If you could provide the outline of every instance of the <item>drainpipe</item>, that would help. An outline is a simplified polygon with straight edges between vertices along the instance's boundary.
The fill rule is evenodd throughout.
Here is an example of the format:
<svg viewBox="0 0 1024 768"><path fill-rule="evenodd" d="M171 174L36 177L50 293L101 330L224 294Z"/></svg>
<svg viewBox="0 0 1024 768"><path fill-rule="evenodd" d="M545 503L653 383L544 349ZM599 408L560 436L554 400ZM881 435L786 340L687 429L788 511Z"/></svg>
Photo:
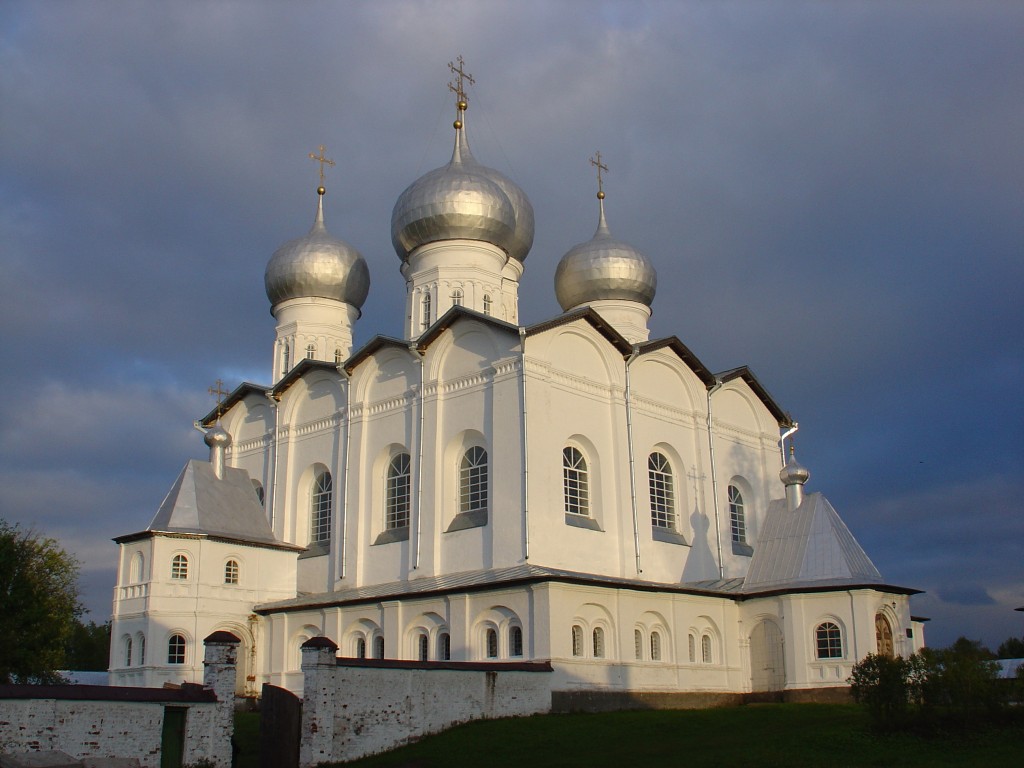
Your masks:
<svg viewBox="0 0 1024 768"><path fill-rule="evenodd" d="M786 432L782 434L779 441L782 465L785 466L787 462L787 459L785 451L785 440L798 431L800 425L796 422L793 422L791 427Z"/></svg>
<svg viewBox="0 0 1024 768"><path fill-rule="evenodd" d="M416 522L414 534L415 538L413 549L414 553L412 569L418 569L420 562L421 520L422 498L422 459L423 455L425 415L424 411L425 397L425 375L423 359L423 354L414 343L407 347L418 363L420 371L419 400L419 417L418 446L416 460Z"/></svg>
<svg viewBox="0 0 1024 768"><path fill-rule="evenodd" d="M521 350L521 390L522 406L521 410L522 472L523 514L524 538L524 558L527 562L530 556L529 543L529 512L528 454L527 399L526 366L525 346L526 330L523 326L519 330Z"/></svg>
<svg viewBox="0 0 1024 768"><path fill-rule="evenodd" d="M724 579L724 566L722 546L722 538L720 520L719 497L717 482L717 476L713 438L711 396L722 387L722 381L716 381L715 385L708 389L706 394L707 402L707 424L713 496L718 562L719 577Z"/></svg>
<svg viewBox="0 0 1024 768"><path fill-rule="evenodd" d="M343 493L341 501L341 545L338 557L340 564L340 573L339 580L345 578L347 573L347 536L349 481L350 446L352 421L351 405L352 401L351 393L352 383L350 375L343 365L338 365L337 370L346 383L346 427L345 440L343 446L342 472L343 480Z"/></svg>
<svg viewBox="0 0 1024 768"><path fill-rule="evenodd" d="M631 396L630 365L640 354L639 346L634 343L631 353L625 361L625 407L627 434L627 442L631 499L631 505L634 533L635 566L637 574L642 574L637 503L636 492L635 465L631 411Z"/></svg>
<svg viewBox="0 0 1024 768"><path fill-rule="evenodd" d="M266 390L264 394L270 402L275 414L275 427L271 447L273 451L272 472L270 487L270 524L273 531L276 521L278 473L280 433L280 407L271 390ZM286 539L282 530L281 540Z"/></svg>

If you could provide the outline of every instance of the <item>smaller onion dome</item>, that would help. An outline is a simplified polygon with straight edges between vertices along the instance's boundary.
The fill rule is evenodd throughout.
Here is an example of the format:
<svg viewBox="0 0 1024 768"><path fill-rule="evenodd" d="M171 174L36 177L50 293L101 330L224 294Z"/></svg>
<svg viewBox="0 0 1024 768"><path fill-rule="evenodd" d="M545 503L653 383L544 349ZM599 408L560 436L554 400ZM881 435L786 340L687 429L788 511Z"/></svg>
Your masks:
<svg viewBox="0 0 1024 768"><path fill-rule="evenodd" d="M794 455L793 447L791 445L790 450L790 456L785 466L780 472L780 478L785 486L798 485L804 485L809 479L810 475L809 470L797 462Z"/></svg>
<svg viewBox="0 0 1024 768"><path fill-rule="evenodd" d="M270 303L274 306L290 299L319 297L345 302L359 309L366 300L370 285L369 270L363 257L354 247L330 234L324 225L323 206L324 187L318 188L318 207L314 224L307 235L290 241L278 248L267 265L265 276L265 288Z"/></svg>
<svg viewBox="0 0 1024 768"><path fill-rule="evenodd" d="M638 302L649 307L653 301L657 285L656 271L648 259L637 249L612 237L605 218L603 192L599 192L600 210L598 227L592 239L571 248L561 259L556 269L555 280L556 297L563 310L601 300L620 300Z"/></svg>
<svg viewBox="0 0 1024 768"><path fill-rule="evenodd" d="M209 448L214 449L218 447L225 448L231 444L231 437L218 423L215 426L206 431L204 438L204 442Z"/></svg>

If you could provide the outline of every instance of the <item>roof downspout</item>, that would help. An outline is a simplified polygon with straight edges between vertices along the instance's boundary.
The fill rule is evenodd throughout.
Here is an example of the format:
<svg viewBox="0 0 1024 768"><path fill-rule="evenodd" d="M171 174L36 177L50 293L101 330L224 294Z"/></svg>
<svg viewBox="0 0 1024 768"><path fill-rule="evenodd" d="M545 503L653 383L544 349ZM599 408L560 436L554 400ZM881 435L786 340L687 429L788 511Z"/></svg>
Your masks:
<svg viewBox="0 0 1024 768"><path fill-rule="evenodd" d="M793 422L791 427L786 432L782 434L779 440L781 460L783 466L787 464L787 459L785 449L785 440L798 431L799 427L798 422Z"/></svg>
<svg viewBox="0 0 1024 768"><path fill-rule="evenodd" d="M423 354L413 342L407 347L419 364L420 374L420 380L418 397L419 423L417 440L418 444L416 460L416 523L414 532L415 540L413 546L413 559L412 570L418 569L420 561L422 491L422 474L425 416L424 408L425 400L425 375L423 359Z"/></svg>
<svg viewBox="0 0 1024 768"><path fill-rule="evenodd" d="M338 365L337 370L346 382L346 430L343 448L342 468L343 486L340 515L341 543L337 557L340 564L340 573L339 580L346 578L347 570L347 536L349 481L350 446L352 421L351 394L352 383L350 375L343 365Z"/></svg>
<svg viewBox="0 0 1024 768"><path fill-rule="evenodd" d="M523 499L522 509L523 513L524 541L524 560L528 561L530 556L529 537L529 509L528 456L527 395L525 345L526 329L520 326L519 331L521 350L521 397L522 401L521 414L522 491Z"/></svg>
<svg viewBox="0 0 1024 768"><path fill-rule="evenodd" d="M711 474L716 535L719 578L724 578L724 566L722 544L722 536L720 520L719 498L712 424L713 424L711 401L711 396L722 387L722 383L719 379L712 387L708 389L706 394L707 404L707 428L708 436Z"/></svg>
<svg viewBox="0 0 1024 768"><path fill-rule="evenodd" d="M632 514L634 533L635 564L637 575L642 574L636 489L635 464L631 410L631 394L630 365L640 354L639 346L634 343L631 353L625 361L625 407L627 434L627 443Z"/></svg>

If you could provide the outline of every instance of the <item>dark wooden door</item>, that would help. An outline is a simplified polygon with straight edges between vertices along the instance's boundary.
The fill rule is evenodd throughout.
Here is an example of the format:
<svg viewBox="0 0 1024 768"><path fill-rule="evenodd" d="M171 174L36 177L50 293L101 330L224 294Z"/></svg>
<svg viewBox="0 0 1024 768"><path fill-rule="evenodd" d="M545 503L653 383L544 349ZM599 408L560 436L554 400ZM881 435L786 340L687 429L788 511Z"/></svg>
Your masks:
<svg viewBox="0 0 1024 768"><path fill-rule="evenodd" d="M286 689L264 683L262 690L260 722L260 768L298 768L301 719L301 699Z"/></svg>
<svg viewBox="0 0 1024 768"><path fill-rule="evenodd" d="M161 743L161 759L160 768L182 768L184 752L185 729L187 716L187 708L181 707L165 707Z"/></svg>

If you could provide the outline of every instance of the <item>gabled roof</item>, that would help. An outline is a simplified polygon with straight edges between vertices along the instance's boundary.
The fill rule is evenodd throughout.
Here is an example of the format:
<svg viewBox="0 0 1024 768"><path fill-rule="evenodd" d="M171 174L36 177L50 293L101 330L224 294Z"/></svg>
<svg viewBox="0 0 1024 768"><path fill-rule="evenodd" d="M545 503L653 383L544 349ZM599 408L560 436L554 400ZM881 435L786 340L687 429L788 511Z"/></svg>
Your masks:
<svg viewBox="0 0 1024 768"><path fill-rule="evenodd" d="M882 576L827 499L820 492L806 495L797 510L790 510L785 500L774 500L769 507L762 532L757 541L743 588L744 593L784 590L793 588L859 586L883 584Z"/></svg>
<svg viewBox="0 0 1024 768"><path fill-rule="evenodd" d="M452 307L436 320L415 342L419 350L425 349L431 344L446 330L463 318L473 319L491 326L497 329L514 334L518 334L518 326L506 322L489 315L483 314L462 306L457 305Z"/></svg>
<svg viewBox="0 0 1024 768"><path fill-rule="evenodd" d="M200 423L205 427L209 427L214 425L220 416L228 412L231 408L250 394L254 394L262 396L268 392L269 387L256 384L249 382L241 382L226 398L220 405L212 410L205 416L200 419Z"/></svg>
<svg viewBox="0 0 1024 768"><path fill-rule="evenodd" d="M740 377L746 383L768 409L776 419L780 426L789 427L794 425L792 418L772 397L747 366L742 366L716 374L716 379L723 384Z"/></svg>
<svg viewBox="0 0 1024 768"><path fill-rule="evenodd" d="M641 355L667 348L674 352L700 379L706 388L711 388L717 381L713 373L703 365L693 352L687 347L675 336L648 341L638 346Z"/></svg>
<svg viewBox="0 0 1024 768"><path fill-rule="evenodd" d="M146 530L150 532L202 534L243 542L282 545L276 538L266 518L265 512L257 497L248 473L242 469L226 467L223 478L217 479L209 462L194 459L187 463L170 490Z"/></svg>
<svg viewBox="0 0 1024 768"><path fill-rule="evenodd" d="M632 353L632 345L591 307L587 306L571 311L534 325L526 327L526 335L530 336L580 320L586 321L603 336L625 357Z"/></svg>
<svg viewBox="0 0 1024 768"><path fill-rule="evenodd" d="M410 343L396 338L382 335L377 335L357 350L343 365L345 371L350 374L365 360L372 356L381 349L388 347L408 350Z"/></svg>
<svg viewBox="0 0 1024 768"><path fill-rule="evenodd" d="M272 394L275 400L280 400L282 395L292 386L308 373L315 371L328 371L340 375L335 364L324 361L305 358L300 361L273 387Z"/></svg>

